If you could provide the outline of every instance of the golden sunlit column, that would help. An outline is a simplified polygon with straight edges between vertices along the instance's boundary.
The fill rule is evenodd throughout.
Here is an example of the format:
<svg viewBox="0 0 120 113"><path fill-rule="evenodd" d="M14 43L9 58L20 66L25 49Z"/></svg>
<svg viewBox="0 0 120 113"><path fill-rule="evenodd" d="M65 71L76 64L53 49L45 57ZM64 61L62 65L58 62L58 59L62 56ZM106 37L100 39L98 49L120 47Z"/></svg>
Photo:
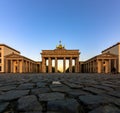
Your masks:
<svg viewBox="0 0 120 113"><path fill-rule="evenodd" d="M31 61L30 66L30 72L32 72L33 68L32 67L33 63Z"/></svg>
<svg viewBox="0 0 120 113"><path fill-rule="evenodd" d="M95 60L94 63L94 73L96 73L97 69L97 60Z"/></svg>
<svg viewBox="0 0 120 113"><path fill-rule="evenodd" d="M70 57L69 62L69 71L71 74L72 70L72 57Z"/></svg>
<svg viewBox="0 0 120 113"><path fill-rule="evenodd" d="M34 65L32 61L31 63L31 72L35 71L34 70Z"/></svg>
<svg viewBox="0 0 120 113"><path fill-rule="evenodd" d="M101 73L103 73L103 62L104 60L102 58L101 63Z"/></svg>
<svg viewBox="0 0 120 113"><path fill-rule="evenodd" d="M63 71L65 74L66 70L66 58L64 56L63 63Z"/></svg>
<svg viewBox="0 0 120 113"><path fill-rule="evenodd" d="M11 73L13 73L13 61L11 59L10 63L11 61Z"/></svg>
<svg viewBox="0 0 120 113"><path fill-rule="evenodd" d="M95 68L95 72L96 74L98 67L98 63L96 59L96 62L95 65L96 63Z"/></svg>
<svg viewBox="0 0 120 113"><path fill-rule="evenodd" d="M33 65L33 62L31 62L31 71L32 73L34 69Z"/></svg>
<svg viewBox="0 0 120 113"><path fill-rule="evenodd" d="M100 65L100 69L99 73L102 73L102 63L103 65L102 60L99 60Z"/></svg>
<svg viewBox="0 0 120 113"><path fill-rule="evenodd" d="M55 70L56 74L58 71L57 64L58 66L57 62L58 64L57 59L57 57L55 57Z"/></svg>
<svg viewBox="0 0 120 113"><path fill-rule="evenodd" d="M109 73L111 73L111 59L109 59Z"/></svg>
<svg viewBox="0 0 120 113"><path fill-rule="evenodd" d="M97 62L96 66L97 64L96 72L99 73L101 72L99 72L100 68L100 62L97 58Z"/></svg>
<svg viewBox="0 0 120 113"><path fill-rule="evenodd" d="M24 71L24 62L22 58L22 68L21 66L22 70L21 73L25 72Z"/></svg>
<svg viewBox="0 0 120 113"><path fill-rule="evenodd" d="M48 59L49 63L48 64L48 72L51 73L52 71L52 61L50 57Z"/></svg>
<svg viewBox="0 0 120 113"><path fill-rule="evenodd" d="M96 63L94 59L93 61L92 64L93 69L92 70L93 74L95 71Z"/></svg>
<svg viewBox="0 0 120 113"><path fill-rule="evenodd" d="M75 60L75 72L77 72L77 57Z"/></svg>
<svg viewBox="0 0 120 113"><path fill-rule="evenodd" d="M17 61L17 70L18 74L20 70L20 64L18 59Z"/></svg>
<svg viewBox="0 0 120 113"><path fill-rule="evenodd" d="M91 72L93 73L94 71L95 61L93 59L92 64L92 68Z"/></svg>
<svg viewBox="0 0 120 113"><path fill-rule="evenodd" d="M46 71L46 61L44 57L42 57L42 72L45 73Z"/></svg>
<svg viewBox="0 0 120 113"><path fill-rule="evenodd" d="M79 72L79 58L78 56L75 60L75 72Z"/></svg>
<svg viewBox="0 0 120 113"><path fill-rule="evenodd" d="M37 74L37 64L35 64L35 71Z"/></svg>
<svg viewBox="0 0 120 113"><path fill-rule="evenodd" d="M25 61L25 68L26 66L25 71L27 74L27 61Z"/></svg>
<svg viewBox="0 0 120 113"><path fill-rule="evenodd" d="M89 71L91 74L92 66L92 62L90 60L89 65Z"/></svg>
<svg viewBox="0 0 120 113"><path fill-rule="evenodd" d="M30 62L28 60L28 72L30 72Z"/></svg>
<svg viewBox="0 0 120 113"><path fill-rule="evenodd" d="M33 66L33 62L31 62L31 72L33 72L34 67Z"/></svg>
<svg viewBox="0 0 120 113"><path fill-rule="evenodd" d="M5 68L7 74L8 72L8 60L6 58L6 70Z"/></svg>

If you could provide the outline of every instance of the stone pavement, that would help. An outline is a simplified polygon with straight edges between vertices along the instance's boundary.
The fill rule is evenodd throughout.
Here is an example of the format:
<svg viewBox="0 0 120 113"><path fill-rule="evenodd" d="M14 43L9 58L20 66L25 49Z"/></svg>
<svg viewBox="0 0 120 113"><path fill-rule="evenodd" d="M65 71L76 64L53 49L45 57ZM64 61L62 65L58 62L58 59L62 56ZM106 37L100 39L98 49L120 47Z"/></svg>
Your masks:
<svg viewBox="0 0 120 113"><path fill-rule="evenodd" d="M45 74L41 73L39 74L0 74L0 113L120 113L120 75L118 74L114 75L104 74L93 74L65 73L63 74L57 73Z"/></svg>

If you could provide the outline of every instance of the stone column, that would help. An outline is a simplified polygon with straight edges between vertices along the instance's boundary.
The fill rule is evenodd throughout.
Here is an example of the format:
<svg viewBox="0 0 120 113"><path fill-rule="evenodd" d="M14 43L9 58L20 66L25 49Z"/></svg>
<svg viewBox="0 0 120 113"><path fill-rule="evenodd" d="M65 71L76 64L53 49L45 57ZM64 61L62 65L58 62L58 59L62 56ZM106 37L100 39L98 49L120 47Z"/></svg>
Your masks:
<svg viewBox="0 0 120 113"><path fill-rule="evenodd" d="M111 59L109 59L109 73L111 73Z"/></svg>
<svg viewBox="0 0 120 113"><path fill-rule="evenodd" d="M24 60L22 58L22 68L21 66L22 70L21 73L25 72L24 71L24 67L25 69L24 64Z"/></svg>
<svg viewBox="0 0 120 113"><path fill-rule="evenodd" d="M63 71L65 74L66 70L66 58L64 56L63 63Z"/></svg>
<svg viewBox="0 0 120 113"><path fill-rule="evenodd" d="M101 65L101 73L104 73L104 63L103 65L104 60L102 58Z"/></svg>
<svg viewBox="0 0 120 113"><path fill-rule="evenodd" d="M89 71L89 65L87 61L87 74Z"/></svg>
<svg viewBox="0 0 120 113"><path fill-rule="evenodd" d="M26 63L24 59L24 74L26 71Z"/></svg>
<svg viewBox="0 0 120 113"><path fill-rule="evenodd" d="M97 60L94 60L94 65L93 63L94 67L94 73L96 73L97 67Z"/></svg>
<svg viewBox="0 0 120 113"><path fill-rule="evenodd" d="M79 59L78 56L75 60L75 72L79 72Z"/></svg>
<svg viewBox="0 0 120 113"><path fill-rule="evenodd" d="M33 71L33 63L31 61L31 68L30 69L32 73Z"/></svg>
<svg viewBox="0 0 120 113"><path fill-rule="evenodd" d="M13 61L11 59L10 63L11 61L11 71L9 72L13 73Z"/></svg>
<svg viewBox="0 0 120 113"><path fill-rule="evenodd" d="M49 64L48 62L48 72L51 73L52 71L52 61L50 57L48 59Z"/></svg>
<svg viewBox="0 0 120 113"><path fill-rule="evenodd" d="M58 66L57 62L58 64L57 59L57 57L55 57L55 70L56 74L58 71L57 64Z"/></svg>
<svg viewBox="0 0 120 113"><path fill-rule="evenodd" d="M8 73L8 60L6 58L6 68L5 72Z"/></svg>
<svg viewBox="0 0 120 113"><path fill-rule="evenodd" d="M117 71L117 60L115 58L114 62L114 66Z"/></svg>
<svg viewBox="0 0 120 113"><path fill-rule="evenodd" d="M70 57L69 62L69 72L72 73L72 57Z"/></svg>
<svg viewBox="0 0 120 113"><path fill-rule="evenodd" d="M96 64L94 59L93 61L92 64L93 69L92 67L92 73L96 72L95 71Z"/></svg>
<svg viewBox="0 0 120 113"><path fill-rule="evenodd" d="M31 72L33 72L34 68L33 64L34 65L31 61Z"/></svg>
<svg viewBox="0 0 120 113"><path fill-rule="evenodd" d="M28 61L28 72L30 72L30 61Z"/></svg>
<svg viewBox="0 0 120 113"><path fill-rule="evenodd" d="M94 73L94 69L95 61L93 59L92 64L92 68L91 72Z"/></svg>
<svg viewBox="0 0 120 113"><path fill-rule="evenodd" d="M76 61L77 57L75 60L75 72L77 72L77 59Z"/></svg>
<svg viewBox="0 0 120 113"><path fill-rule="evenodd" d="M20 71L20 63L18 59L17 61L17 73L21 72Z"/></svg>
<svg viewBox="0 0 120 113"><path fill-rule="evenodd" d="M25 67L25 71L27 74L27 68L28 70L27 65L27 61L25 61L26 67L25 65L26 69Z"/></svg>
<svg viewBox="0 0 120 113"><path fill-rule="evenodd" d="M92 66L92 62L90 60L89 65L89 71L91 74Z"/></svg>
<svg viewBox="0 0 120 113"><path fill-rule="evenodd" d="M88 72L88 66L86 62L86 72Z"/></svg>
<svg viewBox="0 0 120 113"><path fill-rule="evenodd" d="M98 58L96 61L96 71L94 72L98 73L98 67L99 69L98 64Z"/></svg>
<svg viewBox="0 0 120 113"><path fill-rule="evenodd" d="M46 71L46 61L44 57L42 57L42 72L45 73Z"/></svg>

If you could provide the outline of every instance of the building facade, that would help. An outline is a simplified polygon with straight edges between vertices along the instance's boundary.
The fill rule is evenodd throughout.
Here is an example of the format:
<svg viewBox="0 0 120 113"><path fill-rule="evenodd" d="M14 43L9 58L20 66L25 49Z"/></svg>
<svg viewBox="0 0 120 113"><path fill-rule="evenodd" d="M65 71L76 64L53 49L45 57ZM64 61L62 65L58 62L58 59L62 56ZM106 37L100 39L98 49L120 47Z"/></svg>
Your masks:
<svg viewBox="0 0 120 113"><path fill-rule="evenodd" d="M55 72L64 72L62 73L69 72L80 72L79 58L79 54L80 54L79 50L66 50L65 47L62 46L62 44L60 44L55 48L57 49L51 50L42 50L41 56L42 58L42 72L46 73L47 71L48 73Z"/></svg>
<svg viewBox="0 0 120 113"><path fill-rule="evenodd" d="M118 70L117 64L118 58L118 56L114 54L108 53L105 53L98 55L88 60L83 63L82 64L81 68L82 66L82 72L89 73L111 73L112 71L117 72Z"/></svg>
<svg viewBox="0 0 120 113"><path fill-rule="evenodd" d="M117 67L118 67L118 71L120 74L120 42L118 42L118 43L102 51L102 53L110 53L114 54L118 56Z"/></svg>
<svg viewBox="0 0 120 113"><path fill-rule="evenodd" d="M0 72L3 72L1 73L5 72L6 68L5 70L6 66L5 68L5 56L10 54L13 53L18 54L19 56L20 52L12 48L7 45L3 44L0 44Z"/></svg>
<svg viewBox="0 0 120 113"><path fill-rule="evenodd" d="M5 68L6 66L5 70L6 68L5 72L8 73L38 73L39 71L39 67L40 69L39 65L40 64L28 58L18 54L12 53L6 56L5 57Z"/></svg>
<svg viewBox="0 0 120 113"><path fill-rule="evenodd" d="M60 44L53 50L42 50L41 54L42 60L42 61L37 62L21 55L20 52L4 44L0 44L0 73L37 73L41 72L46 73L57 73L61 72L66 73L71 73L75 72L76 73L80 72L89 73L110 73L114 71L120 73L120 43L118 43L102 51L102 54L98 55L83 62L84 61L79 61L80 57L80 53L78 49L72 50L65 49L64 45L63 47L60 41Z"/></svg>

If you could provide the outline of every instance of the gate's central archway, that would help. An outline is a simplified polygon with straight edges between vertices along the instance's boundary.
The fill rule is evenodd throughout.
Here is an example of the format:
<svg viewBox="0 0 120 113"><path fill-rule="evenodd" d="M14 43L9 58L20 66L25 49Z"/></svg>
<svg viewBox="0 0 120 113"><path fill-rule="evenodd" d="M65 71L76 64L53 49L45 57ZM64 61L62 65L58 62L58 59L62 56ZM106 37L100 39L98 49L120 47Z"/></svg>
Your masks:
<svg viewBox="0 0 120 113"><path fill-rule="evenodd" d="M63 72L63 60L61 59L59 60L58 61L58 66L56 67L58 67L57 71L61 73Z"/></svg>
<svg viewBox="0 0 120 113"><path fill-rule="evenodd" d="M42 72L47 72L49 73L54 72L58 73L56 72L80 72L79 65L79 50L66 50L65 47L63 47L61 43L55 48L57 49L51 50L42 50L41 57L42 55Z"/></svg>

